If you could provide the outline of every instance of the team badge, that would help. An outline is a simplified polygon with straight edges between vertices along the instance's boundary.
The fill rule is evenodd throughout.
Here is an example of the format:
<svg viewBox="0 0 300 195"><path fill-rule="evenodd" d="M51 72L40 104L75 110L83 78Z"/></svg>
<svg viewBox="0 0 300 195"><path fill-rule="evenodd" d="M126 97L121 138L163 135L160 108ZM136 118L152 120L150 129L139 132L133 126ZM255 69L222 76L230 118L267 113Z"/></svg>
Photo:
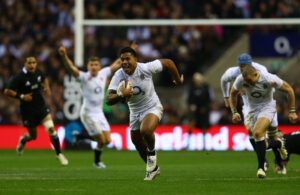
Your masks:
<svg viewBox="0 0 300 195"><path fill-rule="evenodd" d="M140 79L143 80L145 79L145 75L143 73L140 75Z"/></svg>

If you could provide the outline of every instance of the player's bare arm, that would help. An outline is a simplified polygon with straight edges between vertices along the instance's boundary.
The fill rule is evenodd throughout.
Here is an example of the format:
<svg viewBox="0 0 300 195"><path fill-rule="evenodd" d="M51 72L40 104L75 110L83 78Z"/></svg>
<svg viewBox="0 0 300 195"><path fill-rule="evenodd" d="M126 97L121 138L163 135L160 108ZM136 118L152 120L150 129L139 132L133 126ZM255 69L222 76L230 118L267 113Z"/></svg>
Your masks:
<svg viewBox="0 0 300 195"><path fill-rule="evenodd" d="M235 123L239 122L241 119L240 115L237 111L236 107L237 103L237 96L239 91L235 89L232 86L229 99L229 102L232 114L232 122Z"/></svg>
<svg viewBox="0 0 300 195"><path fill-rule="evenodd" d="M113 75L120 67L121 69L121 66L122 62L120 58L119 58L113 62L110 66L111 72Z"/></svg>
<svg viewBox="0 0 300 195"><path fill-rule="evenodd" d="M4 94L10 97L20 99L21 101L25 101L28 102L32 101L32 93L23 94L19 94L15 91L10 89L5 89L4 92Z"/></svg>
<svg viewBox="0 0 300 195"><path fill-rule="evenodd" d="M294 123L297 122L298 118L298 116L296 112L295 97L294 91L292 87L286 82L284 81L281 87L280 86L280 90L286 92L288 97L288 104L290 108L288 117L290 121L290 122Z"/></svg>
<svg viewBox="0 0 300 195"><path fill-rule="evenodd" d="M122 97L119 96L115 90L109 90L107 95L106 98L106 104L108 105L112 105L118 103L120 100L121 102Z"/></svg>
<svg viewBox="0 0 300 195"><path fill-rule="evenodd" d="M46 96L51 96L51 91L49 83L49 81L46 77L46 79L44 79L44 81L42 85L43 87L43 91Z"/></svg>
<svg viewBox="0 0 300 195"><path fill-rule="evenodd" d="M69 57L67 53L66 48L64 46L60 46L58 50L59 54L61 55L63 59L64 65L69 73L73 75L74 77L78 77L79 75L79 69L77 68Z"/></svg>
<svg viewBox="0 0 300 195"><path fill-rule="evenodd" d="M225 76L226 72L222 75L221 80L221 88L223 95L224 98L222 99L224 99L225 107L228 108L230 107L229 102L229 94L230 86L230 82L228 82L225 78Z"/></svg>
<svg viewBox="0 0 300 195"><path fill-rule="evenodd" d="M174 83L177 85L183 84L184 80L184 79L183 75L180 76L175 64L172 60L168 59L159 59L162 64L163 68L164 69L169 71L174 79Z"/></svg>

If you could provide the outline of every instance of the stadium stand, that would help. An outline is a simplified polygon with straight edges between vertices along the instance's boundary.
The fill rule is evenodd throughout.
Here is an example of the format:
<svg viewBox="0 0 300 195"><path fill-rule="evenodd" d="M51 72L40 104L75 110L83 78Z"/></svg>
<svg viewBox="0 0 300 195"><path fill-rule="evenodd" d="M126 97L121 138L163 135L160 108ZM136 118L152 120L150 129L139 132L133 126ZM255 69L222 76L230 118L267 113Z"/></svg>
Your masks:
<svg viewBox="0 0 300 195"><path fill-rule="evenodd" d="M71 58L73 56L74 38L74 0L54 1L41 0L37 1L24 0L26 1L9 0L0 2L0 88L2 92L10 78L18 72L23 65L24 57L28 55L36 55L40 63L39 68L49 76L52 92L56 94L47 100L56 123L64 123L65 119L63 112L63 78L66 73L57 54L58 45L62 43L69 49ZM100 56L102 65L106 66L117 57L118 49L133 40L138 42L140 49L140 61L146 61L158 57L165 57L174 59L182 73L188 78L196 71L200 72L205 74L210 67L226 49L231 46L241 35L241 29L237 28L217 26L210 27L206 26L196 27L148 27L114 28L110 27L104 28L89 27L85 28L85 59L92 55ZM172 19L189 18L249 18L300 17L300 3L296 0L282 1L272 0L268 1L256 0L251 4L246 0L229 0L225 2L220 0L204 1L191 0L187 1L179 0L150 2L139 0L126 1L114 0L85 0L85 18L92 19L121 19L150 18L155 19L168 18ZM0 124L20 124L20 118L17 101L6 97L0 92ZM166 108L165 117L171 120L163 120L164 123L181 123L185 121L185 111L175 109L172 105L167 104L167 100L163 99ZM214 116L220 115L218 123L229 123L227 110L223 108L222 103L215 100L212 107ZM167 94L164 90L164 86L171 85L164 79L170 75L162 75L156 79L156 84L160 86L157 92ZM279 104L279 122L284 123L287 119L287 105ZM293 84L297 97L298 113L300 112L300 80ZM119 108L114 108L109 112L110 119L114 123L122 123L128 119L114 117L114 111ZM187 92L189 79L186 85L181 89ZM267 30L261 28L258 30Z"/></svg>

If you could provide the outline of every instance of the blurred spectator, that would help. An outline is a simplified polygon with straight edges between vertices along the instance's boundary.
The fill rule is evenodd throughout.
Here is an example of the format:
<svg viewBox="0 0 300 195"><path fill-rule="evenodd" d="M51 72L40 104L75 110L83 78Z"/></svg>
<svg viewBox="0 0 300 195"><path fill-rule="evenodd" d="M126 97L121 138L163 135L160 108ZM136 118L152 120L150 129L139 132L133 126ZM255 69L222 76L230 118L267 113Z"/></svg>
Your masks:
<svg viewBox="0 0 300 195"><path fill-rule="evenodd" d="M211 107L211 103L213 99L213 94L211 89L209 85L206 83L202 74L198 72L197 72L193 74L193 78L192 82L190 86L188 98L188 106L189 110L188 117L189 115L188 124L188 131L190 135L192 131L195 127L200 129L205 132L210 125L210 123L209 119Z"/></svg>

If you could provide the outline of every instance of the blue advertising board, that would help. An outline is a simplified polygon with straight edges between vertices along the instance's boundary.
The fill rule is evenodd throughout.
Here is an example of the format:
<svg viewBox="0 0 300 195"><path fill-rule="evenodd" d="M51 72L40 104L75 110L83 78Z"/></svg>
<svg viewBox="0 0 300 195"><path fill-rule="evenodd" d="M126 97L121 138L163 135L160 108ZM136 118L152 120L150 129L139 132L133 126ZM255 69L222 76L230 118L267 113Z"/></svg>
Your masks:
<svg viewBox="0 0 300 195"><path fill-rule="evenodd" d="M298 51L300 50L300 33L251 33L250 36L250 54L255 57L289 57L293 55Z"/></svg>

